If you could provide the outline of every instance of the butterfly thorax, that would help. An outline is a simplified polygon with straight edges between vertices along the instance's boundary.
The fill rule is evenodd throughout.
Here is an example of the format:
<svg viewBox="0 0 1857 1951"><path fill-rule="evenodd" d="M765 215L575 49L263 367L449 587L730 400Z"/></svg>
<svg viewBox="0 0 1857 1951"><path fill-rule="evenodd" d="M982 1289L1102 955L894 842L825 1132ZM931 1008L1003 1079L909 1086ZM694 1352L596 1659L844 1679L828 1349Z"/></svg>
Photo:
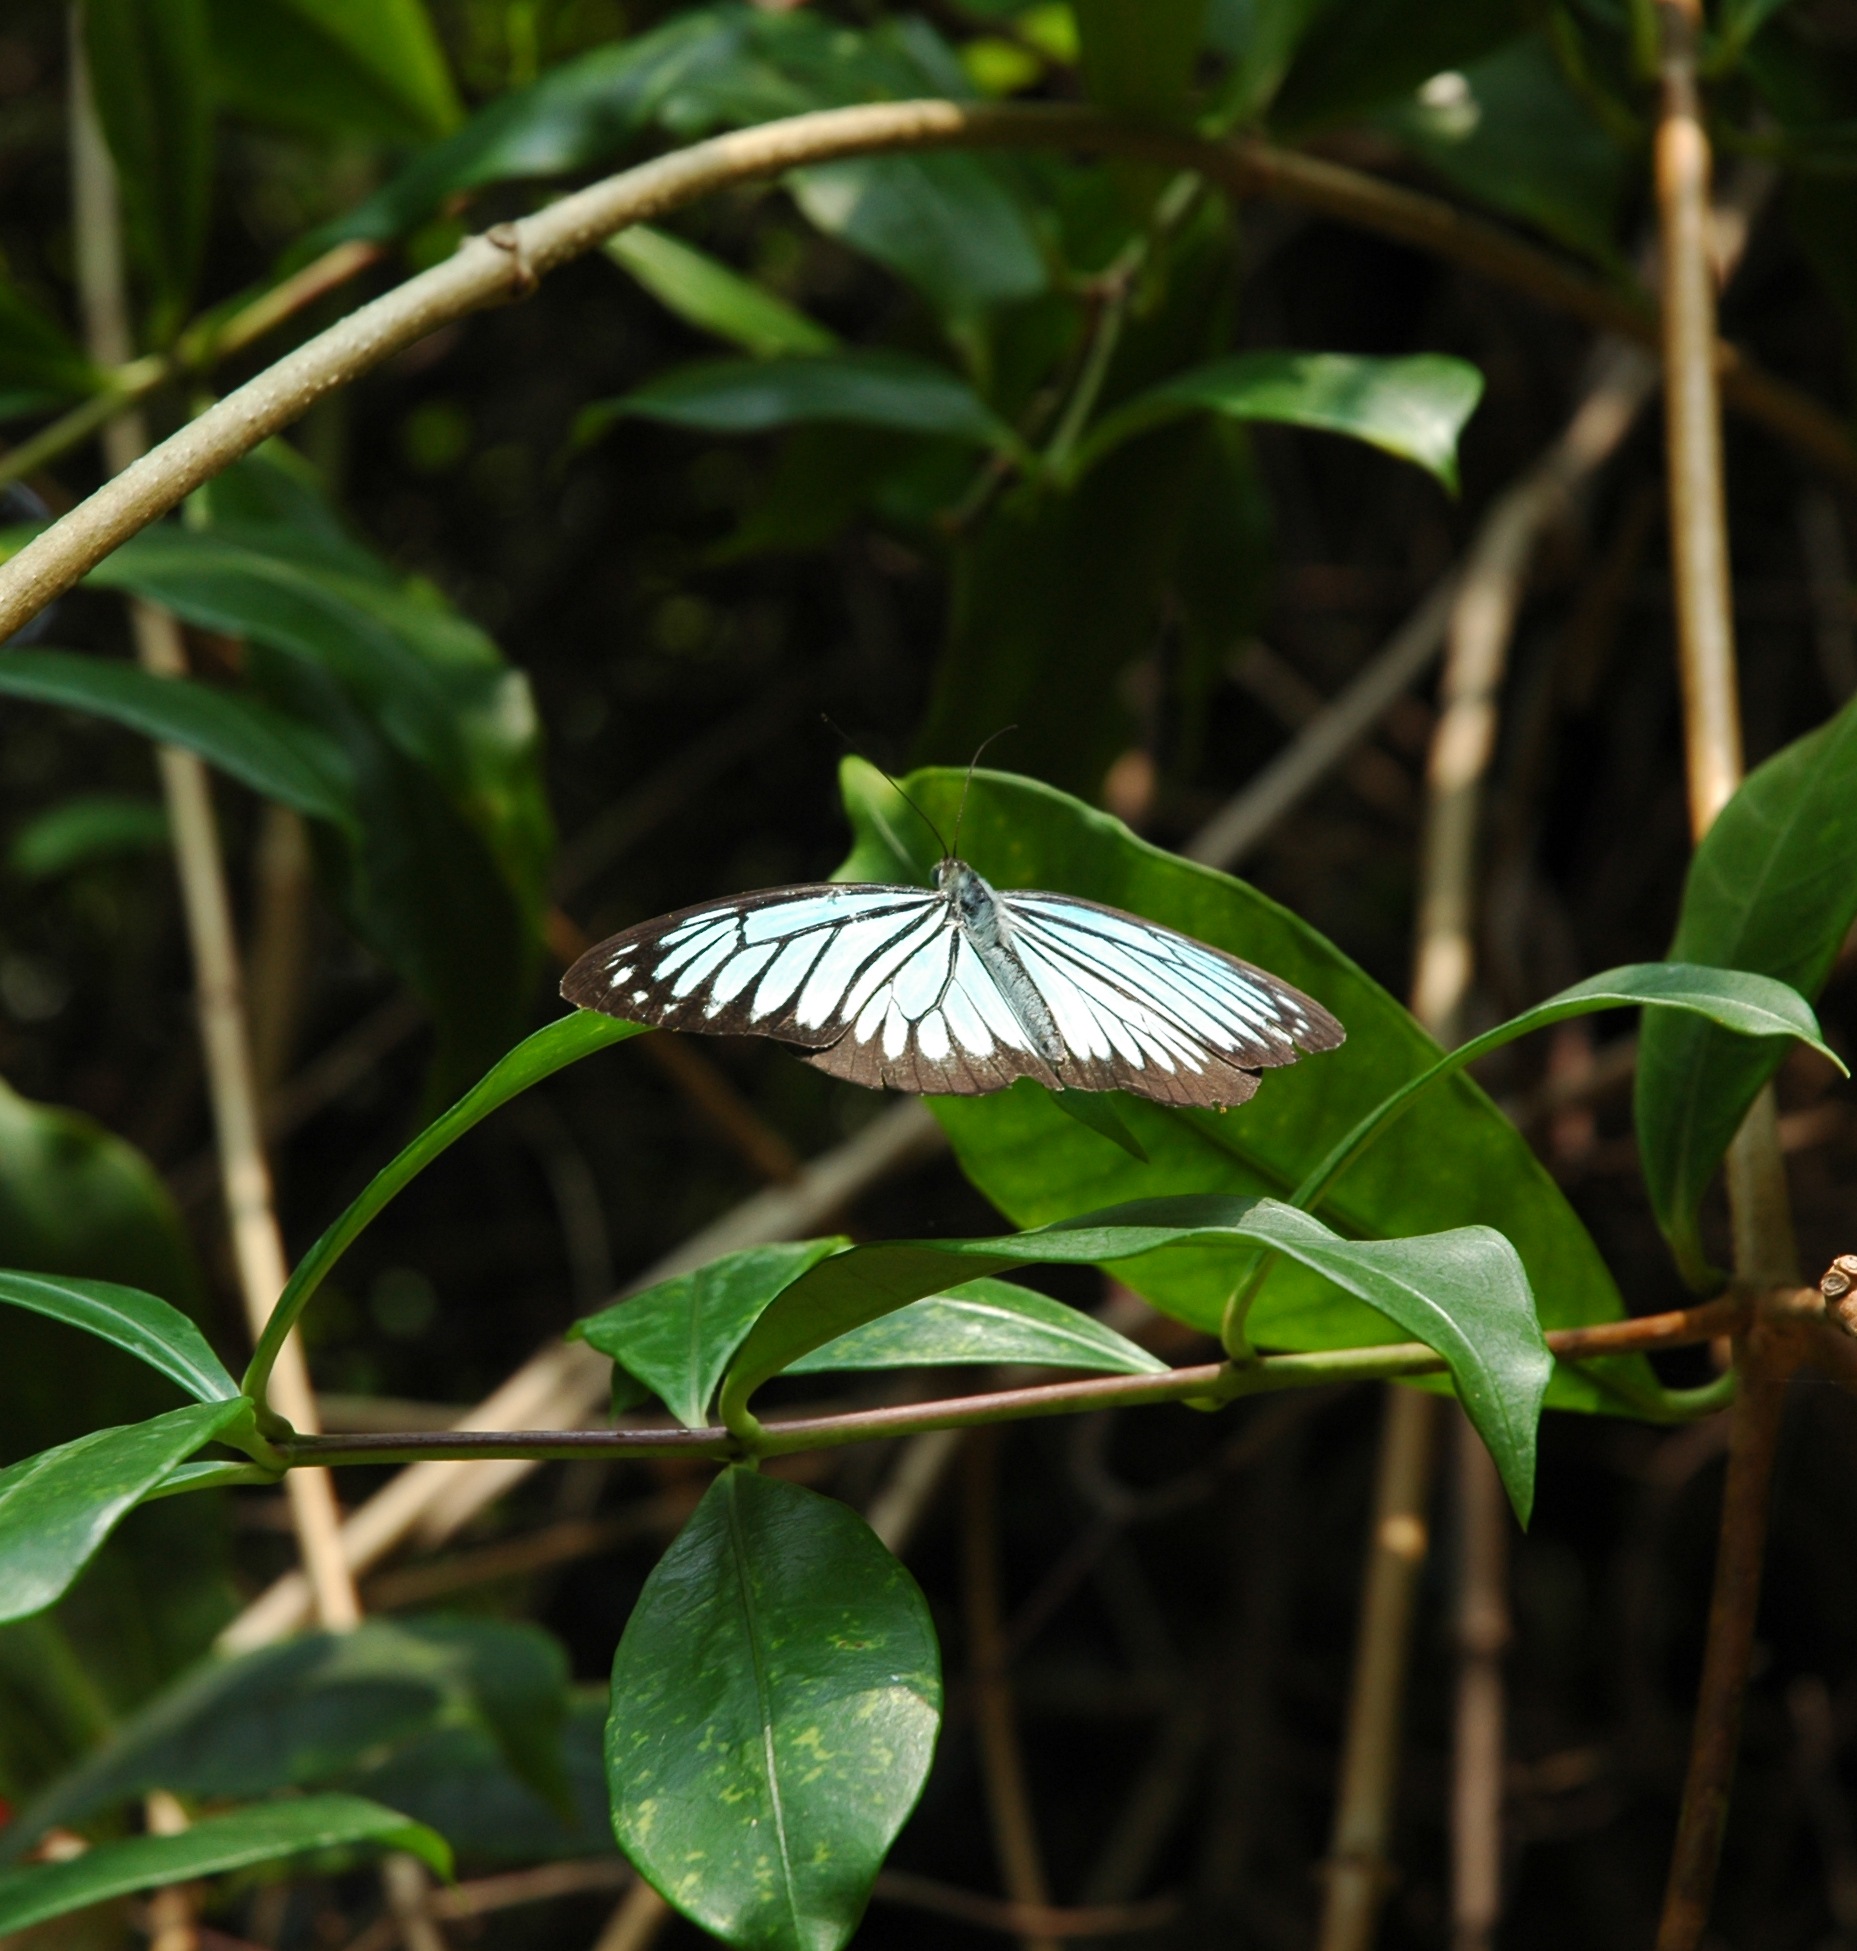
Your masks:
<svg viewBox="0 0 1857 1951"><path fill-rule="evenodd" d="M948 856L937 864L936 887L954 909L963 932L1018 1021L1047 1061L1061 1061L1065 1047L1053 1014L1010 942L1011 928L1006 909L988 882L962 860Z"/></svg>
<svg viewBox="0 0 1857 1951"><path fill-rule="evenodd" d="M991 885L966 863L952 856L939 861L936 870L936 887L953 905L965 931L978 947L995 945L1006 933L1003 912Z"/></svg>

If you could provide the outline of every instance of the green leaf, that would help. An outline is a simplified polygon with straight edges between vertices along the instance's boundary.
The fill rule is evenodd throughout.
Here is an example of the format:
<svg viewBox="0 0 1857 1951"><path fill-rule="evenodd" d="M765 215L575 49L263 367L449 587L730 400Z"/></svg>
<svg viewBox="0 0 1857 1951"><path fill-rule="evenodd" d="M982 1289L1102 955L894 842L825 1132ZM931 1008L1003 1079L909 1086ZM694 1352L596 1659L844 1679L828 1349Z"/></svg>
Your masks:
<svg viewBox="0 0 1857 1951"><path fill-rule="evenodd" d="M156 740L185 747L257 792L313 817L345 828L356 823L353 795L340 749L316 731L245 696L188 679L159 676L128 663L53 649L0 650L0 694L91 713Z"/></svg>
<svg viewBox="0 0 1857 1951"><path fill-rule="evenodd" d="M689 326L729 341L757 359L831 353L839 345L835 334L777 296L681 238L640 223L607 239L604 253Z"/></svg>
<svg viewBox="0 0 1857 1951"><path fill-rule="evenodd" d="M1284 1198L1364 1116L1443 1055L1404 1008L1314 930L1246 884L1139 841L1118 822L1036 782L983 770L975 773L963 825L963 854L998 887L1063 890L1138 913L1260 964L1323 1002L1348 1028L1344 1048L1267 1074L1254 1100L1225 1117L1118 1098L1117 1108L1152 1160L1141 1166L1063 1116L1041 1095L933 1101L966 1175L1015 1225L1033 1226L1144 1196L1203 1192ZM1403 1117L1399 1144L1377 1147L1352 1168L1325 1209L1331 1225L1360 1237L1403 1237L1480 1223L1502 1233L1518 1250L1545 1325L1557 1327L1622 1318L1619 1295L1591 1237L1521 1136L1474 1083L1460 1074L1437 1086ZM1389 1338L1385 1321L1305 1266L1278 1261L1258 1294L1248 1325L1257 1344L1296 1350L1359 1346ZM1228 1258L1181 1251L1122 1276L1165 1313L1216 1333L1232 1286ZM858 842L840 878L897 882L919 877L884 834L902 832L893 791L874 770L849 760L840 773ZM1640 1360L1557 1370L1549 1397L1558 1406L1658 1414L1662 1394ZM902 782L931 818L951 829L965 772L932 768Z"/></svg>
<svg viewBox="0 0 1857 1951"><path fill-rule="evenodd" d="M54 879L99 862L144 853L167 844L169 830L164 808L154 800L121 794L81 794L43 810L17 830L6 852L9 867L24 878L37 881Z"/></svg>
<svg viewBox="0 0 1857 1951"><path fill-rule="evenodd" d="M1381 122L1461 193L1525 222L1610 267L1622 268L1616 232L1636 160L1603 128L1567 79L1546 35L1537 31L1464 68L1430 76L1410 97L1384 114Z"/></svg>
<svg viewBox="0 0 1857 1951"><path fill-rule="evenodd" d="M1141 119L1172 122L1183 120L1208 12L1207 0L1072 0L1077 22L1083 75L1090 98L1108 109Z"/></svg>
<svg viewBox="0 0 1857 1951"><path fill-rule="evenodd" d="M1165 1372L1166 1364L1082 1311L1010 1282L983 1277L903 1306L830 1341L788 1366L788 1374L946 1365L1019 1364L1130 1374Z"/></svg>
<svg viewBox="0 0 1857 1951"><path fill-rule="evenodd" d="M1789 986L1764 977L1682 963L1625 965L1584 980L1465 1043L1390 1096L1341 1141L1297 1189L1296 1203L1312 1207L1343 1169L1386 1129L1422 1091L1506 1044L1558 1021L1619 1007L1642 1006L1653 1010L1670 1009L1712 1022L1739 1038L1800 1040L1848 1076L1848 1066L1824 1043L1812 1008Z"/></svg>
<svg viewBox="0 0 1857 1951"><path fill-rule="evenodd" d="M104 383L104 377L58 323L11 280L0 275L0 394L12 400L11 412L23 412L88 395Z"/></svg>
<svg viewBox="0 0 1857 1951"><path fill-rule="evenodd" d="M1857 702L1752 772L1699 844L1688 873L1670 959L1766 974L1811 999L1822 988L1857 909ZM1706 1023L1664 1015L1646 1021L1641 1036L1636 1088L1636 1121L1644 1172L1654 1212L1687 1279L1701 1287L1712 1279L1698 1226L1701 1198L1748 1106L1787 1055L1786 1041L1752 1042Z"/></svg>
<svg viewBox="0 0 1857 1951"><path fill-rule="evenodd" d="M855 159L793 171L787 180L799 208L817 228L880 263L916 287L943 313L956 318L1037 296L1048 284L1046 265L1028 211L991 164L977 155L954 154Z"/></svg>
<svg viewBox="0 0 1857 1951"><path fill-rule="evenodd" d="M238 1387L191 1320L163 1299L116 1283L0 1269L0 1302L65 1322L129 1352L168 1377L201 1403L228 1401L238 1398Z"/></svg>
<svg viewBox="0 0 1857 1951"><path fill-rule="evenodd" d="M243 1384L249 1391L256 1375L267 1373L286 1334L335 1263L372 1220L415 1177L488 1114L562 1068L608 1046L638 1036L648 1027L588 1011L577 1011L536 1031L500 1060L470 1091L413 1139L379 1172L302 1257L272 1312Z"/></svg>
<svg viewBox="0 0 1857 1951"><path fill-rule="evenodd" d="M716 1385L729 1360L759 1314L779 1292L818 1261L847 1244L840 1237L748 1248L660 1283L575 1323L568 1334L614 1360L627 1375L648 1386L686 1427L703 1426Z"/></svg>
<svg viewBox="0 0 1857 1951"><path fill-rule="evenodd" d="M170 1471L203 1445L252 1415L249 1403L238 1399L188 1405L143 1423L101 1430L0 1470L0 1620L22 1619L51 1605L65 1592L123 1516Z"/></svg>
<svg viewBox="0 0 1857 1951"><path fill-rule="evenodd" d="M1074 459L1074 470L1083 473L1135 433L1192 412L1207 411L1237 420L1277 422L1344 434L1424 467L1454 493L1457 488L1456 440L1482 392L1482 374L1461 359L1429 354L1384 359L1349 355L1264 352L1235 355L1186 371L1137 396L1104 418L1088 436Z"/></svg>
<svg viewBox="0 0 1857 1951"><path fill-rule="evenodd" d="M1144 1164L1148 1162L1147 1154L1115 1107L1120 1093L1058 1091L1048 1093L1055 1108L1118 1146L1131 1157ZM1033 1080L1022 1080L1036 1089L1045 1089Z"/></svg>
<svg viewBox="0 0 1857 1951"><path fill-rule="evenodd" d="M441 1729L466 1728L489 1741L498 1764L551 1807L560 1807L566 1787L560 1739L567 1709L568 1667L560 1643L537 1626L487 1617L368 1620L348 1633L312 1632L232 1657L214 1656L197 1665L116 1726L102 1743L39 1791L6 1828L0 1856L16 1860L50 1829L78 1826L124 1808L158 1786L192 1799L247 1799L279 1790L362 1786L371 1796L384 1792L379 1768Z"/></svg>
<svg viewBox="0 0 1857 1951"><path fill-rule="evenodd" d="M442 1837L389 1809L354 1796L328 1795L296 1799L204 1818L182 1833L101 1843L70 1860L0 1872L0 1933L10 1933L131 1892L189 1881L302 1854L363 1844L417 1854L441 1875L450 1875L450 1852Z"/></svg>
<svg viewBox="0 0 1857 1951"><path fill-rule="evenodd" d="M363 7L346 0L207 0L211 29L213 82L222 107L246 117L324 138L341 133L409 144L450 134L463 115L440 42L421 0L371 0Z"/></svg>
<svg viewBox="0 0 1857 1951"><path fill-rule="evenodd" d="M730 1944L762 1951L838 1951L855 1930L883 1857L921 1792L931 1760L942 1705L938 1651L927 1605L913 1579L848 1508L797 1486L735 1467L724 1471L646 1583L615 1654L606 1751L614 1830L632 1863L675 1909Z"/></svg>
<svg viewBox="0 0 1857 1951"><path fill-rule="evenodd" d="M199 275L208 219L213 159L212 107L208 83L209 45L203 0L87 0L83 18L92 94L115 165L127 232L154 296L152 337L159 344L179 328Z"/></svg>
<svg viewBox="0 0 1857 1951"><path fill-rule="evenodd" d="M1223 1267L1235 1288L1252 1260L1245 1247L1264 1247L1288 1257L1366 1304L1444 1357L1463 1406L1494 1455L1519 1517L1526 1522L1533 1494L1536 1423L1554 1363L1538 1325L1526 1273L1509 1242L1489 1227L1473 1226L1411 1239L1347 1241L1311 1216L1274 1200L1187 1195L1145 1200L1016 1235L983 1240L888 1242L851 1249L819 1264L776 1297L746 1337L724 1382L723 1408L733 1427L755 1388L827 1342L944 1285L955 1266L986 1273L1035 1264L1116 1264L1190 1248Z"/></svg>
<svg viewBox="0 0 1857 1951"><path fill-rule="evenodd" d="M758 433L808 422L834 422L955 438L1007 452L1018 447L1017 437L962 379L932 362L893 352L856 350L804 358L705 361L676 369L619 400L585 410L576 429L583 442L620 417L635 416L715 433Z"/></svg>

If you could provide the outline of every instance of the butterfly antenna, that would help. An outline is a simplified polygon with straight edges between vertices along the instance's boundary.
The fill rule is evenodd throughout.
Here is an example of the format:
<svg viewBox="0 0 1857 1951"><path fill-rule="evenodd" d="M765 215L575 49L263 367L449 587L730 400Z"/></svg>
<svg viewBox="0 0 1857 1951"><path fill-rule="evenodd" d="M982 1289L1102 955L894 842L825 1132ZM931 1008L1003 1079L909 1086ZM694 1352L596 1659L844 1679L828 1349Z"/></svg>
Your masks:
<svg viewBox="0 0 1857 1951"><path fill-rule="evenodd" d="M896 793L916 814L933 836L942 858L949 858L950 852L947 843L937 826L906 791L892 774L860 748L829 715L821 713L822 720L840 739L850 752L877 770Z"/></svg>
<svg viewBox="0 0 1857 1951"><path fill-rule="evenodd" d="M980 758L991 744L1017 728L1016 724L1010 724L989 735L976 750L969 764L957 813L957 820L954 837L954 855L958 858L961 830L969 788Z"/></svg>

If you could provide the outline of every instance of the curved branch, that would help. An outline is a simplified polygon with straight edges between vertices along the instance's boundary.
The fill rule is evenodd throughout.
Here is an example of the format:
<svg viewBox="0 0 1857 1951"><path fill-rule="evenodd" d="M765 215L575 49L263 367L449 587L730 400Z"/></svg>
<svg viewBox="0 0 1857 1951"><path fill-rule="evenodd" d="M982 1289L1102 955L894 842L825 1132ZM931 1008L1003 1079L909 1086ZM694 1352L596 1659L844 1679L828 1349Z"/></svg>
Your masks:
<svg viewBox="0 0 1857 1951"><path fill-rule="evenodd" d="M467 239L452 257L366 304L240 387L108 483L0 567L0 642L114 549L328 394L455 318L530 294L542 276L633 223L654 219L719 189L838 158L960 147L1048 147L1109 153L1199 172L1234 194L1269 196L1392 236L1497 279L1599 328L1651 345L1658 337L1657 313L1645 303L1448 203L1333 164L1252 141L1229 143L1146 127L1063 104L969 104L924 99L819 111L716 136L603 179L524 219ZM1836 420L1811 399L1756 369L1734 347L1717 343L1722 394L1830 469L1857 481L1857 457Z"/></svg>

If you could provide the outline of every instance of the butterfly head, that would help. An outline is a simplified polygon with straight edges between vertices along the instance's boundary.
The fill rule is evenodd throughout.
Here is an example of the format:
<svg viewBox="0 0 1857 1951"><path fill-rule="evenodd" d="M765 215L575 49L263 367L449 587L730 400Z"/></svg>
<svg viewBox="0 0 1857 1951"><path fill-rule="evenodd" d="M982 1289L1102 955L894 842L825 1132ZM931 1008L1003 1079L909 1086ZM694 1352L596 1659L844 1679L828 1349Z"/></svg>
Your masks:
<svg viewBox="0 0 1857 1951"><path fill-rule="evenodd" d="M965 862L950 855L943 858L936 867L936 888L954 904L964 921L972 925L994 910L993 891L983 878Z"/></svg>

